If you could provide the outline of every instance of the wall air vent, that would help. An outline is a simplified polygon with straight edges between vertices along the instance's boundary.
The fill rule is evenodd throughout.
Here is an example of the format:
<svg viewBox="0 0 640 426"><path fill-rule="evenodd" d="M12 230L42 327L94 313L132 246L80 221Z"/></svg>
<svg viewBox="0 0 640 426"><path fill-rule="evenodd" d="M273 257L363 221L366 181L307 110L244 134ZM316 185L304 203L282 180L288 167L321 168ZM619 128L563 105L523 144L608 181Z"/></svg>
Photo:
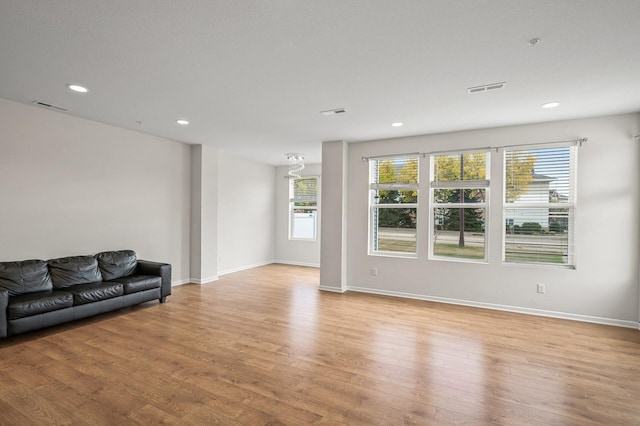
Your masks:
<svg viewBox="0 0 640 426"><path fill-rule="evenodd" d="M478 93L496 90L504 88L506 82L499 82L501 83L496 83L479 86L478 86L467 88L467 91L469 94Z"/></svg>
<svg viewBox="0 0 640 426"><path fill-rule="evenodd" d="M65 112L69 111L69 109L61 106L56 105L41 101L36 100L36 101L31 102L35 105L47 108Z"/></svg>
<svg viewBox="0 0 640 426"><path fill-rule="evenodd" d="M334 109L323 111L320 112L321 115L327 116L332 115L345 113L347 112L345 108L337 108L339 109Z"/></svg>

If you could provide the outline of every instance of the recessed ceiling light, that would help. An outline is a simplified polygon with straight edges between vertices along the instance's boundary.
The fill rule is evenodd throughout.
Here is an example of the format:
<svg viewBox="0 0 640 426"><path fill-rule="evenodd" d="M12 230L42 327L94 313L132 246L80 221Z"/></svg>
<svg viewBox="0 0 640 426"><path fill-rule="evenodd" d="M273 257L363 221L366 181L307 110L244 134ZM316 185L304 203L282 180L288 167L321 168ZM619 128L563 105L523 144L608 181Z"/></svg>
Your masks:
<svg viewBox="0 0 640 426"><path fill-rule="evenodd" d="M558 107L560 104L560 102L556 101L552 101L554 102L549 102L542 105L542 108L546 108L546 109Z"/></svg>
<svg viewBox="0 0 640 426"><path fill-rule="evenodd" d="M395 122L391 123L391 126L394 127L400 127L404 125L404 123L402 122Z"/></svg>
<svg viewBox="0 0 640 426"><path fill-rule="evenodd" d="M177 122L175 123L182 125L189 125L189 121L184 119L179 119L175 121Z"/></svg>
<svg viewBox="0 0 640 426"><path fill-rule="evenodd" d="M74 84L67 84L67 87L71 90L80 93L87 93L89 90L85 87L80 85Z"/></svg>

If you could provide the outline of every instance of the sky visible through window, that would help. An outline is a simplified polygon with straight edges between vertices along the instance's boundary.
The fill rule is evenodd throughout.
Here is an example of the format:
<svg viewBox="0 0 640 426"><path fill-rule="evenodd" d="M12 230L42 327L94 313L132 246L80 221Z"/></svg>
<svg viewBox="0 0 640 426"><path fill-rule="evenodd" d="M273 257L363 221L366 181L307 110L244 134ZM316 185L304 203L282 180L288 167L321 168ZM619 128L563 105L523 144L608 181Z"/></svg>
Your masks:
<svg viewBox="0 0 640 426"><path fill-rule="evenodd" d="M536 162L534 166L534 173L554 178L549 184L549 188L557 191L564 196L568 195L569 187L570 183L569 179L570 175L570 147L561 147L559 148L552 148L534 149L527 151L536 156Z"/></svg>

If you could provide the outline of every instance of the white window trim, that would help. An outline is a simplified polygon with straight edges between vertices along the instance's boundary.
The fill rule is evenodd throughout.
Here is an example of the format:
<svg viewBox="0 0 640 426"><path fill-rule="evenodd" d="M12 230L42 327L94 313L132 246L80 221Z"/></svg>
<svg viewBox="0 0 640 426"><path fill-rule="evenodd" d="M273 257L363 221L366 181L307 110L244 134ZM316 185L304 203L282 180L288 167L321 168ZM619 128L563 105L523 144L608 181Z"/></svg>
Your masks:
<svg viewBox="0 0 640 426"><path fill-rule="evenodd" d="M428 252L428 260L466 263L489 264L490 217L490 190L491 182L490 178L491 170L491 152L488 150L469 150L451 151L434 153L430 155L430 161L429 198L428 202L429 208L429 225L428 233L429 237ZM435 222L435 213L437 208L483 208L485 212L484 235L484 259L478 259L444 256L439 256L434 253L435 240L436 235L434 230ZM434 181L434 160L435 156L469 154L482 153L483 152L486 156L486 165L485 167L487 179L475 180L453 181ZM438 203L434 201L434 191L438 189L485 189L485 201L477 203Z"/></svg>
<svg viewBox="0 0 640 426"><path fill-rule="evenodd" d="M568 250L569 256L573 261L574 263L562 264L543 262L522 262L506 261L506 237L504 227L502 230L502 264L506 266L520 266L540 268L561 269L566 269L575 270L577 264L576 260L575 239L576 215L576 210L575 203L571 206L566 205L566 202L562 207L558 207L558 203L548 203L552 206L551 208L565 208L570 210L572 214L570 217L571 226L568 227ZM514 207L514 203L510 203L508 204L504 204L502 218L502 225L503 227L507 220L506 210ZM542 206L544 209L544 205L539 205L531 206L521 204L518 208L535 208L538 206Z"/></svg>
<svg viewBox="0 0 640 426"><path fill-rule="evenodd" d="M321 186L320 176L302 176L299 178L289 178L288 186L289 194L289 203L288 207L289 213L288 240L293 241L302 241L313 242L318 240L320 223L320 211L319 207L320 203L320 184ZM295 203L297 202L315 202L316 206L305 206L299 208L302 208L316 211L315 226L314 234L316 238L302 238L294 237L294 217ZM294 181L300 179L316 179L316 198L293 198L291 194L293 182Z"/></svg>
<svg viewBox="0 0 640 426"><path fill-rule="evenodd" d="M373 237L375 224L373 219L375 210L378 209L403 208L416 208L416 214L419 215L418 203L390 204L379 204L375 205L371 204L369 215L369 251L368 255L373 256L395 257L404 258L417 258L419 249L418 236L418 227L416 223L416 253L404 252L398 252L378 250L374 250L374 241Z"/></svg>
<svg viewBox="0 0 640 426"><path fill-rule="evenodd" d="M575 236L577 200L578 148L582 145L577 142L573 141L568 143L564 142L541 144L521 145L516 145L502 148L503 181L502 186L503 197L502 218L501 222L502 246L501 251L502 265L507 266L513 266L556 269L565 269L576 270L577 260L575 242ZM535 209L537 208L557 208L567 209L572 213L569 217L568 238L568 256L573 262L565 264L560 264L544 262L520 262L506 261L506 236L504 227L507 219L507 209ZM570 157L569 186L571 193L567 202L559 203L530 203L506 202L506 189L505 191L507 169L506 164L507 157L505 152L512 151L519 151L545 149L562 148L567 147L571 148Z"/></svg>
<svg viewBox="0 0 640 426"><path fill-rule="evenodd" d="M416 220L419 220L420 212L419 204L420 202L420 190L419 186L420 178L420 156L416 154L405 154L396 156L370 158L369 161L378 161L393 160L401 158L416 158L417 162L417 176L418 183L390 184L370 183L369 187L368 242L368 256L375 256L414 259L418 258L420 244L418 238L418 223L416 223L416 248L415 253L407 252L400 252L377 250L374 249L374 229L375 225L374 216L375 209L398 208L416 208ZM418 202L414 203L378 204L374 203L373 192L377 190L396 190L400 191L405 190L417 191L417 195Z"/></svg>

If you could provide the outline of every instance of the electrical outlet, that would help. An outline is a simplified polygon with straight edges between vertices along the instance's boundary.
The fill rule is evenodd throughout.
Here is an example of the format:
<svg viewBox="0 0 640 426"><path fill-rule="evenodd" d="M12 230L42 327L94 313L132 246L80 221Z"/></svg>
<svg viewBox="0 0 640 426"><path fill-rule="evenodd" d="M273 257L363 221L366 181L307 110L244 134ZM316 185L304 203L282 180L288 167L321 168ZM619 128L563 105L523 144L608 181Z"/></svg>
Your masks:
<svg viewBox="0 0 640 426"><path fill-rule="evenodd" d="M545 292L545 284L537 284L537 293L544 294Z"/></svg>
<svg viewBox="0 0 640 426"><path fill-rule="evenodd" d="M373 276L377 276L378 272L377 268L373 267L375 268L371 268L371 275Z"/></svg>

